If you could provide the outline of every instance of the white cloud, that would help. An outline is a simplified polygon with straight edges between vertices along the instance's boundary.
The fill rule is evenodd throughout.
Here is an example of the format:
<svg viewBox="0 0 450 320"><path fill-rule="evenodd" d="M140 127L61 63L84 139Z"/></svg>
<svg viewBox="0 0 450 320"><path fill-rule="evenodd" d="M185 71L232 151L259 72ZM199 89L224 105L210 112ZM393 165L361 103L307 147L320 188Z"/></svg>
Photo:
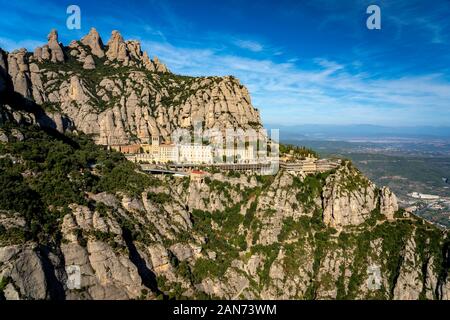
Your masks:
<svg viewBox="0 0 450 320"><path fill-rule="evenodd" d="M235 45L241 48L249 50L253 52L259 52L263 51L264 48L263 45L255 41L249 40L241 40L239 39L234 42Z"/></svg>
<svg viewBox="0 0 450 320"><path fill-rule="evenodd" d="M15 41L7 38L1 37L0 38L0 48L4 49L6 51L11 52L15 50L16 49L22 48L26 48L27 50L32 52L36 47L41 46L45 43L44 41L40 41L34 40L29 39L20 41Z"/></svg>

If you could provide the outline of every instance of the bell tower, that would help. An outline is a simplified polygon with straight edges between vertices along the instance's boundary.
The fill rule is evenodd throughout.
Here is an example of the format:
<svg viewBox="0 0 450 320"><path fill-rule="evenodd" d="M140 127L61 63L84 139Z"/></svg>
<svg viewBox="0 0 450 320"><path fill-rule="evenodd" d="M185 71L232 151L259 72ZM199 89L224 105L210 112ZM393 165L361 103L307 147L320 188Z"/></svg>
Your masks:
<svg viewBox="0 0 450 320"><path fill-rule="evenodd" d="M152 141L152 146L159 146L160 142L160 140L159 136L153 135L152 134L151 143Z"/></svg>

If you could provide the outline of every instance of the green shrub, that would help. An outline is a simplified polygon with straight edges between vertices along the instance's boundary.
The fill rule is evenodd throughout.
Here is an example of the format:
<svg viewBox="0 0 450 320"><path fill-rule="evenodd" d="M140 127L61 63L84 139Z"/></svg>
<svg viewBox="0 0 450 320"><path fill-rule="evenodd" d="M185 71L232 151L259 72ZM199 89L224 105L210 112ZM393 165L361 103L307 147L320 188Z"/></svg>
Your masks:
<svg viewBox="0 0 450 320"><path fill-rule="evenodd" d="M160 204L164 204L170 201L171 200L171 196L165 193L158 193L148 192L147 195L147 199L152 202Z"/></svg>

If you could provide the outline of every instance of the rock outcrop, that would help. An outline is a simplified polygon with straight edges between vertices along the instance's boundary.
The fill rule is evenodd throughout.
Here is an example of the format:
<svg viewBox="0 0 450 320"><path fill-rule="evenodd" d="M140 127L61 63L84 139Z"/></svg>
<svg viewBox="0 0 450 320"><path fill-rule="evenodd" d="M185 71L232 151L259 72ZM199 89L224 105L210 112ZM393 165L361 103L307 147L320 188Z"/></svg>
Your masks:
<svg viewBox="0 0 450 320"><path fill-rule="evenodd" d="M165 65L159 61L158 57L155 56L153 59L154 67L157 72L165 73L169 72L169 71Z"/></svg>
<svg viewBox="0 0 450 320"><path fill-rule="evenodd" d="M124 65L128 64L129 57L128 56L127 47L122 36L121 35L117 30L113 30L111 36L111 37L107 43L108 49L106 53L107 58L111 61L116 60L120 61L125 62Z"/></svg>
<svg viewBox="0 0 450 320"><path fill-rule="evenodd" d="M7 65L8 72L11 78L14 87L14 91L18 92L26 98L32 98L32 87L30 71L28 63L26 57L26 49L21 49L15 51L8 55Z"/></svg>
<svg viewBox="0 0 450 320"><path fill-rule="evenodd" d="M90 70L95 69L95 62L92 56L93 55L88 55L85 59L84 61L83 68L84 69Z"/></svg>
<svg viewBox="0 0 450 320"><path fill-rule="evenodd" d="M50 51L51 55L51 61L55 63L56 62L64 62L64 53L60 44L58 40L58 34L56 30L52 30L48 36L48 47Z"/></svg>
<svg viewBox="0 0 450 320"><path fill-rule="evenodd" d="M58 35L57 31L53 29L48 36L48 44L41 47L36 48L34 52L34 56L38 61L49 60L54 63L59 62L64 62L65 58L63 50L58 40Z"/></svg>
<svg viewBox="0 0 450 320"><path fill-rule="evenodd" d="M100 36L95 28L91 28L90 32L86 36L81 39L81 43L87 46L91 49L92 54L98 57L99 58L103 58L105 55L103 48L103 44L101 39Z"/></svg>
<svg viewBox="0 0 450 320"><path fill-rule="evenodd" d="M381 194L380 207L381 214L386 215L387 219L392 220L394 217L394 215L399 209L397 198L393 192L387 187L383 187L380 191Z"/></svg>
<svg viewBox="0 0 450 320"><path fill-rule="evenodd" d="M329 176L323 192L323 215L324 223L335 228L340 228L345 226L358 225L364 222L370 216L372 211L376 208L378 199L375 185L364 177L347 164L339 168L334 175Z"/></svg>
<svg viewBox="0 0 450 320"><path fill-rule="evenodd" d="M258 110L252 106L248 90L232 77L183 77L172 74L164 64L156 57L151 60L146 52L142 52L140 43L133 40L124 40L119 31L113 31L105 48L97 31L93 28L81 41L72 41L66 48L58 42L58 33L53 29L48 38L48 44L35 50L34 55L30 56L24 49L7 54L7 62L5 67L8 71L16 92L44 107L51 119L50 113L65 114L76 129L93 135L96 142L100 144L126 144L135 141L148 142L149 136L158 135L165 140L170 140L172 133L179 128L192 130L195 122L203 122L204 129L249 128L261 128L261 122ZM63 67L55 69L54 63L63 64Z"/></svg>

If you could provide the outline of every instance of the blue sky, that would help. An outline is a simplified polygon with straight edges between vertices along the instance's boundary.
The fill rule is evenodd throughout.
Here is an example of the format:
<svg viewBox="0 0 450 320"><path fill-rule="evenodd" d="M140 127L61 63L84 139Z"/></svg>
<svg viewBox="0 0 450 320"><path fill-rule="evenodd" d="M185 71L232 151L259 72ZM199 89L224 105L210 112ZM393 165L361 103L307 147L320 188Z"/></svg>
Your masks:
<svg viewBox="0 0 450 320"><path fill-rule="evenodd" d="M118 29L126 39L138 39L151 56L157 55L173 72L191 75L235 75L249 88L255 106L260 109L264 122L288 125L317 123L324 124L375 124L395 126L432 125L450 125L450 1L443 0L425 1L410 0L400 1L327 0L301 1L249 1L243 0L205 1L201 0L177 1L8 1L0 0L3 15L0 21L0 47L10 51L16 48L25 47L30 50L45 42L49 29L56 28L59 32L61 41L67 45L71 40L81 38L93 26L97 28L106 44L112 30ZM81 30L67 30L66 25L66 7L75 3L81 7ZM381 7L381 30L367 30L366 25L366 9L371 3Z"/></svg>

